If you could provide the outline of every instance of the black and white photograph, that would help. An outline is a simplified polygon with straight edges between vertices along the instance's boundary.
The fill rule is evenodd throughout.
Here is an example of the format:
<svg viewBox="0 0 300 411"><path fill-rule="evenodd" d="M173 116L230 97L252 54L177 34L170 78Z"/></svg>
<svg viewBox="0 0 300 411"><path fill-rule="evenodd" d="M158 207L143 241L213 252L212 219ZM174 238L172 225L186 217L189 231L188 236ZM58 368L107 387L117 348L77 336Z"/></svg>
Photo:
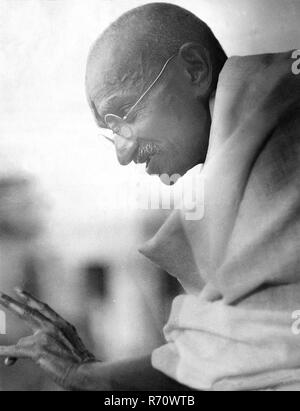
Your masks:
<svg viewBox="0 0 300 411"><path fill-rule="evenodd" d="M300 391L300 0L173 0L162 2L135 0L0 0L0 391L100 392L98 404L110 408L201 407L202 392L255 392Z"/></svg>

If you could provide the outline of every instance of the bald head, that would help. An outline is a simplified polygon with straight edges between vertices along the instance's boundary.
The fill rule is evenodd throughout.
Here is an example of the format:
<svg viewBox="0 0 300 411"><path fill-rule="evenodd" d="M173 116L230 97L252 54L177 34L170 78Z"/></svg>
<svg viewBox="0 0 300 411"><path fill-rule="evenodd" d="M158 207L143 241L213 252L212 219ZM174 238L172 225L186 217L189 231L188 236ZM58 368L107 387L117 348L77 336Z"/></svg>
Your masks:
<svg viewBox="0 0 300 411"><path fill-rule="evenodd" d="M213 69L212 78L212 90L216 88L219 74L226 61L226 56L220 44L208 26L192 13L175 5L164 3L153 3L131 10L123 15L109 27L99 38L94 45L88 58L86 83L88 99L91 106L95 112L94 102L96 98L103 98L109 92L115 89L134 85L137 93L141 93L147 86L153 72L157 72L158 68L173 54L177 53L183 44L193 42L201 44L209 53Z"/></svg>

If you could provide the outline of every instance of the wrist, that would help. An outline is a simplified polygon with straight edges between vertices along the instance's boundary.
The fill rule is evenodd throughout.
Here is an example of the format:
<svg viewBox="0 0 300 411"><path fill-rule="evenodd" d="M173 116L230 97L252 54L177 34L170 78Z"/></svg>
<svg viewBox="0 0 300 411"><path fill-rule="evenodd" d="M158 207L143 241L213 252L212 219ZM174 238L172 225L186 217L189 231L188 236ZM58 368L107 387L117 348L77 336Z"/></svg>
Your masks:
<svg viewBox="0 0 300 411"><path fill-rule="evenodd" d="M105 368L103 363L95 361L92 362L84 363L70 367L66 376L64 386L70 391L111 391L111 386L106 372L105 374Z"/></svg>
<svg viewBox="0 0 300 411"><path fill-rule="evenodd" d="M73 364L69 365L66 372L64 376L58 383L61 387L69 391L75 391L79 390L80 376L79 369L80 371L80 365L78 364Z"/></svg>

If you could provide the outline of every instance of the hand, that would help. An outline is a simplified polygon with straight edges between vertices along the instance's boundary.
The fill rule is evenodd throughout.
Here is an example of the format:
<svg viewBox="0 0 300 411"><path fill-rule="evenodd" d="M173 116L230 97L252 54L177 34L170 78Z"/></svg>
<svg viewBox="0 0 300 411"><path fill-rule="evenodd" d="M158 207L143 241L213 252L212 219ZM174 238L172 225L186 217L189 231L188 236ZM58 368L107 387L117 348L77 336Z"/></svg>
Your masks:
<svg viewBox="0 0 300 411"><path fill-rule="evenodd" d="M26 292L17 289L16 291L23 303L19 302L4 294L0 294L0 304L8 310L16 315L28 325L33 330L33 335L22 339L15 345L11 346L0 346L0 357L6 358L5 365L11 365L18 359L31 359L37 364L57 383L65 388L72 388L72 376L82 364L88 363L96 361L94 356L87 350L78 335L75 328L61 317L48 306L36 299Z"/></svg>

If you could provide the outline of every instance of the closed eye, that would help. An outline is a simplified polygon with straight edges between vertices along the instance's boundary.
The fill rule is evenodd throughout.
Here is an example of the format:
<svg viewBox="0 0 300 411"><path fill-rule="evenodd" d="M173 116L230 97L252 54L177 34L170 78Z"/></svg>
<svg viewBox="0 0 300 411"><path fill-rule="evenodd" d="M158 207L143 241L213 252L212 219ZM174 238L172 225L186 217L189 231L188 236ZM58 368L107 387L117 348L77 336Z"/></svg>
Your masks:
<svg viewBox="0 0 300 411"><path fill-rule="evenodd" d="M138 118L145 112L144 107L145 106L140 105L140 107L135 107L130 113L130 108L124 115L124 116L128 115L128 118L126 118L126 121L130 123L131 122L135 121ZM129 116L128 114L129 113Z"/></svg>
<svg viewBox="0 0 300 411"><path fill-rule="evenodd" d="M121 107L119 111L119 116L122 118L124 118L130 110L132 106L133 105L126 105L122 107Z"/></svg>

